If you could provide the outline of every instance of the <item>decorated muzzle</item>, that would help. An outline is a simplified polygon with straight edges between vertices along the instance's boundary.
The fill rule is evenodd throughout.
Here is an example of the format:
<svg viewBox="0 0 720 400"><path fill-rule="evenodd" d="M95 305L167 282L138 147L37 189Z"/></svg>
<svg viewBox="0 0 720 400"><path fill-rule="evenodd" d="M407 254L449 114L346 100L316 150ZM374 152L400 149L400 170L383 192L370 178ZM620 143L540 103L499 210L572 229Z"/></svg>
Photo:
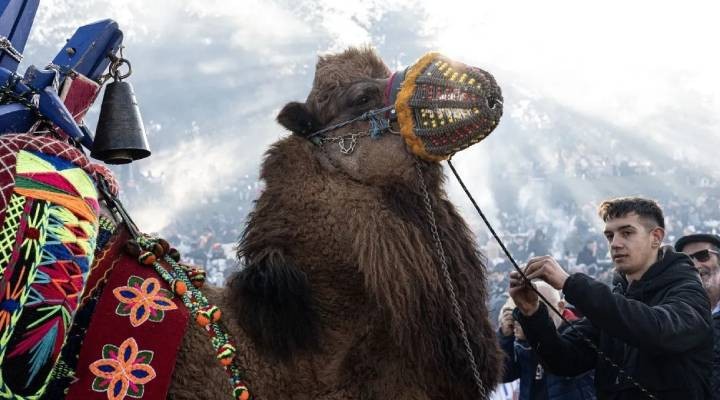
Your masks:
<svg viewBox="0 0 720 400"><path fill-rule="evenodd" d="M503 99L500 88L490 74L478 68L452 61L437 53L428 53L413 65L404 70L394 73L388 81L385 91L386 105L382 108L369 111L355 118L326 127L307 136L310 140L319 145L329 142L337 142L343 154L352 154L358 137L366 135L376 138L382 133L391 129L390 120L397 119L401 135L413 153L424 160L438 162L449 158L455 153L480 141L489 135L497 125L502 114ZM369 121L367 134L353 134L328 138L325 134L359 121Z"/></svg>
<svg viewBox="0 0 720 400"><path fill-rule="evenodd" d="M412 152L419 157L428 161L441 161L487 137L497 125L502 114L503 100L500 89L492 75L478 68L453 61L437 53L428 53L407 69L396 73L391 77L386 90L386 98L389 106L394 106L401 133Z"/></svg>

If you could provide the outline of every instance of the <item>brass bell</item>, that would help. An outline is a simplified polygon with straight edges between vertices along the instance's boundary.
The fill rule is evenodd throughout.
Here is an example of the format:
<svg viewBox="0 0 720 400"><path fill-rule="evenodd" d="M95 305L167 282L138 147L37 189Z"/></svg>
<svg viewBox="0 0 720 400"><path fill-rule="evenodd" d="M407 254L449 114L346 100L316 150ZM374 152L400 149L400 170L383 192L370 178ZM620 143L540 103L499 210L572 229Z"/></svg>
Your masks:
<svg viewBox="0 0 720 400"><path fill-rule="evenodd" d="M91 152L92 157L109 164L124 164L147 157L151 154L137 102L131 84L117 79L107 85L103 99L95 136Z"/></svg>

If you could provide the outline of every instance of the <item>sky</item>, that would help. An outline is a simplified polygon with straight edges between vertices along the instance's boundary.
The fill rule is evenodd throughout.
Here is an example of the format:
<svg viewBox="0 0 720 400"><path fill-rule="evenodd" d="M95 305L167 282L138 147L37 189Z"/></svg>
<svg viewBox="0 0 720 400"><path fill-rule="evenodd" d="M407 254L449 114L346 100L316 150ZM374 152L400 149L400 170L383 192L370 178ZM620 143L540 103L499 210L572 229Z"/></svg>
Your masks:
<svg viewBox="0 0 720 400"><path fill-rule="evenodd" d="M505 94L505 114L499 128L487 140L455 156L455 164L482 205L492 215L497 209L498 196L489 189L498 171L514 167L522 159L542 158L555 151L554 145L528 146L544 134L559 137L586 152L628 151L630 155L643 154L663 162L669 157L693 160L702 173L716 174L714 150L720 146L720 59L717 50L720 26L716 21L720 5L709 1L606 1L602 2L554 1L393 1L299 0L277 1L97 0L43 0L25 54L24 64L46 65L79 25L106 18L117 20L125 35L124 54L133 64L132 82L141 108L153 155L133 164L133 172L163 176L166 186L156 203L129 207L142 230L160 231L169 225L173 216L193 209L212 191L228 190L225 183L234 176L256 176L263 153L271 143L287 134L273 119L286 102L305 98L310 88L317 56L353 45L374 45L391 69L405 68L429 50L438 51L454 59L480 67L494 74ZM519 202L532 202L544 188L524 185L519 176L517 190ZM457 185L451 182L447 190L464 213L471 212ZM96 122L100 101L86 119L92 128ZM598 197L607 194L598 188Z"/></svg>

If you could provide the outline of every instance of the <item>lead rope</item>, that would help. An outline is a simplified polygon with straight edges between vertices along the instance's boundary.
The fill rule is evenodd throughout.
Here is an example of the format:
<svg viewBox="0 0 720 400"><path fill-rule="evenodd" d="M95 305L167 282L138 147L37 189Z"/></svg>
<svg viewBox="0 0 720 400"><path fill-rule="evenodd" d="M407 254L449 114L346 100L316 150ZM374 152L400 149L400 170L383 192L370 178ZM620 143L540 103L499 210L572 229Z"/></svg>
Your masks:
<svg viewBox="0 0 720 400"><path fill-rule="evenodd" d="M415 165L418 175L420 185L424 199L424 203L429 221L432 235L440 261L441 269L453 308L453 317L459 329L461 336L472 371L474 380L477 387L480 399L488 399L487 389L481 379L473 351L470 345L467 333L452 279L449 270L444 250L437 227L433 209L420 164L416 161Z"/></svg>
<svg viewBox="0 0 720 400"><path fill-rule="evenodd" d="M621 367L602 351L587 337L573 326L575 325L569 321L533 286L507 249L472 196L449 159L447 161L455 177L470 200L474 207L509 260L512 264L516 271L518 271L531 289L544 301L545 305L561 318L561 320L565 323L592 349L605 361L618 371L618 376L625 379L644 394L649 399L658 399L638 382Z"/></svg>

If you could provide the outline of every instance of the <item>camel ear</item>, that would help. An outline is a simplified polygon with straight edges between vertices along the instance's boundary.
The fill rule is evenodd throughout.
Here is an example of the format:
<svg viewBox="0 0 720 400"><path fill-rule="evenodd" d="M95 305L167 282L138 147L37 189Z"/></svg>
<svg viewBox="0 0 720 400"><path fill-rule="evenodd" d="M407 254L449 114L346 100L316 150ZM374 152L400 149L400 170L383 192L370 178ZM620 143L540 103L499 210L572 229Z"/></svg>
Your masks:
<svg viewBox="0 0 720 400"><path fill-rule="evenodd" d="M286 104L277 116L277 121L283 126L297 135L304 137L318 130L319 130L319 124L317 120L304 103L295 102L291 102Z"/></svg>
<svg viewBox="0 0 720 400"><path fill-rule="evenodd" d="M312 304L311 290L306 275L293 265L267 259L247 266L237 274L231 283L235 304L238 308L241 325L258 349L281 360L288 360L297 351L317 348L318 338L318 319Z"/></svg>

